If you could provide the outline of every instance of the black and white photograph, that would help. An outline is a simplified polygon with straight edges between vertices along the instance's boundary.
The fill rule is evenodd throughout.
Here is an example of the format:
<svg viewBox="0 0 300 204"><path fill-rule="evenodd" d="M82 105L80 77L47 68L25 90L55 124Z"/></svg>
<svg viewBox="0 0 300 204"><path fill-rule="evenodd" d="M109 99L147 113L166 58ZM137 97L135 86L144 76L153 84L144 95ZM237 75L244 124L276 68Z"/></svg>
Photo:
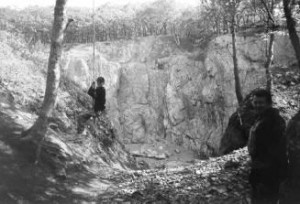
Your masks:
<svg viewBox="0 0 300 204"><path fill-rule="evenodd" d="M0 0L0 204L300 204L300 0Z"/></svg>

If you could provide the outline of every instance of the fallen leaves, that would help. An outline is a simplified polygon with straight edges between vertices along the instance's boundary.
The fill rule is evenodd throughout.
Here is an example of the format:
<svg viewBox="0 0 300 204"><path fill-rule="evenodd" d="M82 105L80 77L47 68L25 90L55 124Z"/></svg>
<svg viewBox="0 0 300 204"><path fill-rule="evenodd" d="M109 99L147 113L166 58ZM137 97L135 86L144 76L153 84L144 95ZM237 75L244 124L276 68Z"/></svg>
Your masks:
<svg viewBox="0 0 300 204"><path fill-rule="evenodd" d="M111 197L106 197L106 200L100 196L99 201L106 203L108 198L109 198L111 202L116 202L116 199L122 199L122 202L139 203L240 203L244 202L245 204L250 195L250 186L248 185L249 161L246 149L242 149L236 151L231 154L222 157L214 158L185 167L159 170L155 169L149 170L142 170L131 172L131 179L123 175L124 181L117 185L117 190L111 193ZM121 174L126 174L126 171L114 176L121 176Z"/></svg>

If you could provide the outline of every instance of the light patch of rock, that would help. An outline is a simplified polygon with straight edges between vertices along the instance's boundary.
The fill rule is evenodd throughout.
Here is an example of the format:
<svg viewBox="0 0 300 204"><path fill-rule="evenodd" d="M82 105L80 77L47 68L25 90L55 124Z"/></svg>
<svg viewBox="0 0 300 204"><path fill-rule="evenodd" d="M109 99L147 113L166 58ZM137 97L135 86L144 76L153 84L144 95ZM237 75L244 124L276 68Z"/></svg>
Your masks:
<svg viewBox="0 0 300 204"><path fill-rule="evenodd" d="M130 41L122 41L97 44L96 63L95 75L91 75L92 67L92 49L89 45L76 47L70 50L65 60L75 63L67 63L64 68L69 73L75 73L67 76L75 82L80 81L80 86L85 89L91 84L90 79L102 75L106 80L108 114L117 132L119 139L125 143L147 144L160 143L156 141L162 139L175 144L195 151L201 158L213 155L220 145L221 137L224 132L230 115L235 111L237 104L235 93L232 58L231 35L225 35L212 40L205 49L200 52L198 48L186 49L177 45L171 36L148 37ZM261 37L237 37L239 72L244 96L255 88L264 84L265 39ZM292 62L291 56L292 49L285 34L278 33L276 37L275 48L275 63L282 64L288 64ZM196 53L205 53L206 57L199 59ZM91 76L85 76L88 69ZM75 78L81 74L82 78Z"/></svg>

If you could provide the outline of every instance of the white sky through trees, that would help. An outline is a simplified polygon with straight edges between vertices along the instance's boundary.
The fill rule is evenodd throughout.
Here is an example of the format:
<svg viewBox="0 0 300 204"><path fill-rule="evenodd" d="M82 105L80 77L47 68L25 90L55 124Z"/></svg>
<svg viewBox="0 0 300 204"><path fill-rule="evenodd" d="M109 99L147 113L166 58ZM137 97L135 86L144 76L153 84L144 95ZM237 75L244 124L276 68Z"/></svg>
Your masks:
<svg viewBox="0 0 300 204"><path fill-rule="evenodd" d="M15 8L24 8L30 6L54 6L56 0L0 0L0 7L7 7L7 6ZM130 3L133 4L140 4L155 1L153 0L95 0L95 5L98 6L108 3L110 3L114 5L122 5ZM92 8L93 4L93 0L68 0L67 6L70 7L83 7ZM196 6L198 2L199 5L199 0L171 0L179 6Z"/></svg>

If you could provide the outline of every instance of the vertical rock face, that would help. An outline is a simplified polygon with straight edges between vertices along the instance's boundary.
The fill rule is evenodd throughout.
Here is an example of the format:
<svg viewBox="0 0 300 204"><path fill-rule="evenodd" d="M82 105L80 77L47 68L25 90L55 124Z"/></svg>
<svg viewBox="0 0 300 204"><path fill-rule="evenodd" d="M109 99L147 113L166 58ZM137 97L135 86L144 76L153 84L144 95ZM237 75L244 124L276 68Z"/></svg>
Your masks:
<svg viewBox="0 0 300 204"><path fill-rule="evenodd" d="M181 45L177 46L172 37L167 36L142 38L134 41L124 41L101 43L97 44L96 63L94 67L92 63L92 46L82 45L73 48L66 53L64 67L66 75L81 87L87 89L93 79L100 75L106 79L107 99L107 104L109 116L118 132L120 139L126 143L154 143L159 140L164 140L196 151L202 155L211 156L220 145L221 137L227 124L229 116L233 113L237 106L237 102L235 94L231 46L231 36L221 36L210 42L205 50L201 50L185 40L181 40ZM245 94L265 82L263 65L265 54L265 44L263 39L252 37L237 39L238 56L242 89ZM284 55L288 55L291 46L287 46L286 51L277 49L274 60L279 59L283 63ZM275 46L279 47L288 38L284 36L279 36Z"/></svg>

